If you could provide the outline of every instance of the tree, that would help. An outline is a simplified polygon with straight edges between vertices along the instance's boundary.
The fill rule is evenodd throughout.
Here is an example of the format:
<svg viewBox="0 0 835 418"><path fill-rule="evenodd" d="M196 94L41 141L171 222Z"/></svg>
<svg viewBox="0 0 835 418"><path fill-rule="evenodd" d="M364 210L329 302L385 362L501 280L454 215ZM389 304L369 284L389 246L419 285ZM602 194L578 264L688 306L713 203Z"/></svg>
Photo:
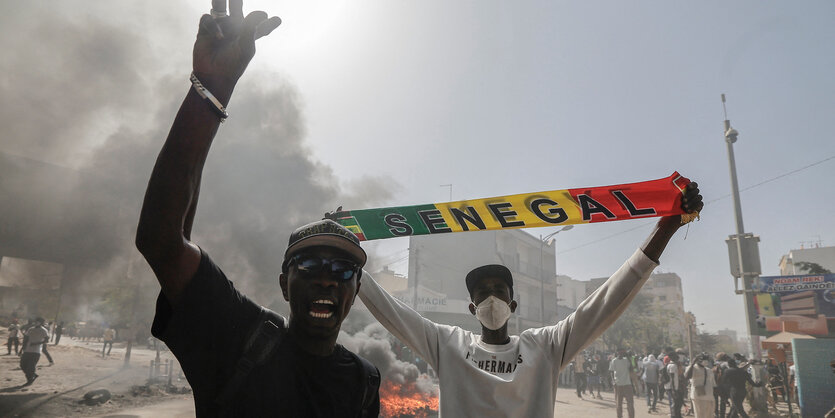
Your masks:
<svg viewBox="0 0 835 418"><path fill-rule="evenodd" d="M668 330L670 316L667 311L653 308L651 297L639 293L615 323L601 335L601 339L608 349L612 350L621 347L626 347L641 351L645 349L656 351L660 348L670 344L670 338Z"/></svg>
<svg viewBox="0 0 835 418"><path fill-rule="evenodd" d="M799 261L794 263L795 268L800 270L801 272L805 272L808 274L831 274L831 271L821 266L820 264L812 262Z"/></svg>
<svg viewBox="0 0 835 418"><path fill-rule="evenodd" d="M716 335L712 334L699 332L697 331L693 337L693 347L694 353L704 352L711 353L715 353L719 345L719 340Z"/></svg>

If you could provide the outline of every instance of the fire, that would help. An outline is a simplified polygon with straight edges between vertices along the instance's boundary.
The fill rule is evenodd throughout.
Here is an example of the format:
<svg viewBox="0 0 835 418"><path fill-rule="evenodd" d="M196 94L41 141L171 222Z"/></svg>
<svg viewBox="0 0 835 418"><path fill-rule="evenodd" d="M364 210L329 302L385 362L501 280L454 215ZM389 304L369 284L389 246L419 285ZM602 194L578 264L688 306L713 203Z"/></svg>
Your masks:
<svg viewBox="0 0 835 418"><path fill-rule="evenodd" d="M424 393L415 387L414 383L410 383L399 385L393 382L386 380L382 384L379 390L380 396L380 411L381 417L391 418L420 417L424 417L437 416L439 405L439 400L436 395Z"/></svg>

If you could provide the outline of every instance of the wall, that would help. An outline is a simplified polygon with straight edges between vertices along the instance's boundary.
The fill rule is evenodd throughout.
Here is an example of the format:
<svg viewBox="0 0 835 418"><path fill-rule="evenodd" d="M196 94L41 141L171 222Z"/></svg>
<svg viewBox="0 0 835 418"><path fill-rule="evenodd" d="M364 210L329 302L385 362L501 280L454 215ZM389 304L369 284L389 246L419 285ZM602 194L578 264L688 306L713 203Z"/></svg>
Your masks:
<svg viewBox="0 0 835 418"><path fill-rule="evenodd" d="M822 417L835 406L835 375L828 364L835 358L835 339L792 339L793 356L796 370L797 382L802 417Z"/></svg>

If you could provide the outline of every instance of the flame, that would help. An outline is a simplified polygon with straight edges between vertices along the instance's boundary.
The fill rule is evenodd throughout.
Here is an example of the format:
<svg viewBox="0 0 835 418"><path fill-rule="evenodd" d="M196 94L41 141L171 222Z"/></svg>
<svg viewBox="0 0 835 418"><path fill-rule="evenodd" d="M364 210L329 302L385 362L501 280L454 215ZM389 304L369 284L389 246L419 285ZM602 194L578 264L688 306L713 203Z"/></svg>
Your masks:
<svg viewBox="0 0 835 418"><path fill-rule="evenodd" d="M437 416L437 412L439 408L439 399L436 395L425 393L416 388L414 383L407 383L402 385L386 380L382 384L379 390L380 398L380 411L381 417L391 418L410 417L423 417Z"/></svg>

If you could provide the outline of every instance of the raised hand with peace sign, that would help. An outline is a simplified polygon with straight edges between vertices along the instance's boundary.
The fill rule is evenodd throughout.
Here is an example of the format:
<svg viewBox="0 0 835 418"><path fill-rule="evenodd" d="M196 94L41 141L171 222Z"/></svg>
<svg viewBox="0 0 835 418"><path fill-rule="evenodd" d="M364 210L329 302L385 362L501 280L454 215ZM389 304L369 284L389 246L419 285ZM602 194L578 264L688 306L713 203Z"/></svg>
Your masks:
<svg viewBox="0 0 835 418"><path fill-rule="evenodd" d="M199 248L191 242L191 230L198 199L203 166L210 147L220 123L226 116L225 110L236 84L254 55L256 39L269 34L282 23L278 17L269 18L264 11L251 12L244 18L242 0L229 0L228 14L225 0L212 0L212 12L202 16L193 51L193 67L192 84L174 121L165 144L158 158L148 186L137 232L136 243L160 281L163 292L171 302L175 302L196 271L201 258ZM188 77L183 77L184 84L188 84Z"/></svg>
<svg viewBox="0 0 835 418"><path fill-rule="evenodd" d="M269 17L264 11L253 11L244 17L242 0L229 0L229 10L227 15L226 0L213 0L211 13L201 16L198 34L194 45L193 56L193 72L211 90L215 87L218 96L225 104L236 82L244 72L248 64L255 54L255 40L269 34L281 24L280 17Z"/></svg>

